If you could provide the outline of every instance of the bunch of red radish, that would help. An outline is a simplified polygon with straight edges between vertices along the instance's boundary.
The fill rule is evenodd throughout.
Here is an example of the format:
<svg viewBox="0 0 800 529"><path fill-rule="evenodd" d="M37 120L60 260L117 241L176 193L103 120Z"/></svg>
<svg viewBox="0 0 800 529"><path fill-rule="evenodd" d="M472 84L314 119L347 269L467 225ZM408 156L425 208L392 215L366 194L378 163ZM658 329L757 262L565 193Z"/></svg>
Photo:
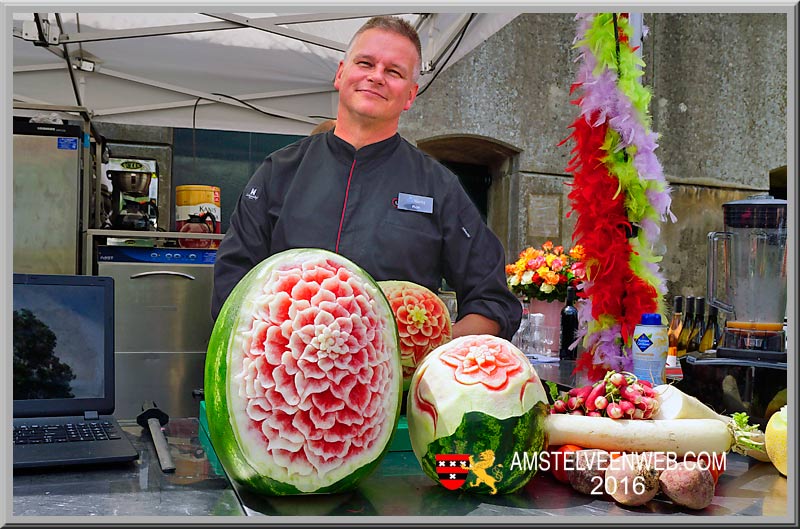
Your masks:
<svg viewBox="0 0 800 529"><path fill-rule="evenodd" d="M559 413L600 417L608 417L614 419L650 419L658 407L657 394L648 380L639 380L633 373L624 372L608 371L603 379L593 384L571 389L568 393L562 393L560 397L556 399L551 407L550 413Z"/></svg>

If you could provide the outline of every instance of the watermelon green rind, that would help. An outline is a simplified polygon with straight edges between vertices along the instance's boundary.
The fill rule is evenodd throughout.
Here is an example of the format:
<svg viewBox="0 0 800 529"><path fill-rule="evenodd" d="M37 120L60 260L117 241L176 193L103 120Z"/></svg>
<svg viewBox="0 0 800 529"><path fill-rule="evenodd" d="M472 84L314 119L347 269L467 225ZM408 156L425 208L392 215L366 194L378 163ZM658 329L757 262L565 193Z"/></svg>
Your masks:
<svg viewBox="0 0 800 529"><path fill-rule="evenodd" d="M298 489L261 476L250 466L242 455L230 422L227 403L227 386L216 381L227 379L227 363L230 329L235 329L238 316L238 309L245 294L245 289L234 289L221 309L211 335L207 352L204 377L204 396L208 421L209 436L216 455L229 477L241 484L256 490L270 490L277 494L298 494ZM252 269L241 281L246 281L249 275L256 273Z"/></svg>
<svg viewBox="0 0 800 529"><path fill-rule="evenodd" d="M437 439L430 443L421 461L422 470L434 480L439 480L436 469L436 454L471 454L476 461L484 450L492 450L497 457L490 471L496 472L495 477L500 476L495 485L497 494L512 493L524 487L537 471L537 466L519 463L526 460L523 454L527 453L527 462L535 462L537 455L545 446L544 421L548 413L547 404L540 402L521 416L499 419L481 412L470 412L464 415L460 424L452 435ZM473 492L494 494L493 490L485 483L480 483L471 471L466 482L460 489Z"/></svg>
<svg viewBox="0 0 800 529"><path fill-rule="evenodd" d="M544 387L535 370L523 353L507 340L489 335L472 335L458 338L432 351L416 369L408 395L408 427L412 448L426 475L438 481L435 466L435 455L471 455L469 479L478 486L468 487L470 481L461 489L477 492L506 493L520 489L533 476L532 460L544 447L544 421L547 411L547 397ZM498 487L478 484L483 477ZM528 466L524 465L527 453Z"/></svg>
<svg viewBox="0 0 800 529"><path fill-rule="evenodd" d="M402 390L402 381L397 330L388 301L375 281L363 270L347 259L331 252L317 249L301 249L282 252L265 260L247 273L234 289L224 304L216 321L209 344L205 370L205 396L211 442L227 474L235 481L257 492L273 495L288 495L308 493L332 493L350 490L374 470L388 451L399 420ZM254 297L260 296L259 287L277 267L293 263L300 265L316 260L328 260L344 267L362 282L373 301L373 307L385 323L382 329L382 335L391 365L389 371L396 374L385 386L387 393L384 410L386 419L378 440L358 460L341 466L319 483L307 478L286 475L286 471L254 451L251 440L243 439L230 408L235 397L233 377L228 377L228 366L240 357L243 326L255 307Z"/></svg>
<svg viewBox="0 0 800 529"><path fill-rule="evenodd" d="M407 415L412 446L418 459L423 456L423 449L434 439L451 436L460 425L463 415L472 411L480 411L499 419L521 416L539 402L547 402L546 391L534 368L524 354L506 340L491 335L472 335L454 339L431 352L416 369L407 398ZM453 369L441 361L442 355L454 349L462 348L477 339L496 344L500 343L519 359L520 371L514 374L506 390L493 390L481 384L465 386L453 380ZM434 422L429 413L421 413L420 403L440 410Z"/></svg>

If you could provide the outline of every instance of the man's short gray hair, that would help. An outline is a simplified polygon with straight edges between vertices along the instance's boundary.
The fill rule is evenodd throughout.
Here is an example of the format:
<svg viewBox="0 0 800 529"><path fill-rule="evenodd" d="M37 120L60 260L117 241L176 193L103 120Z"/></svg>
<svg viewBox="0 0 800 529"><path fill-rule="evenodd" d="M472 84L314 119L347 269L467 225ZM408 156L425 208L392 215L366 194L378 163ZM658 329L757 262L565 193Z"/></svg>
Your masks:
<svg viewBox="0 0 800 529"><path fill-rule="evenodd" d="M368 30L373 29L378 29L391 32L407 38L414 46L417 52L417 58L412 75L413 81L417 82L420 74L422 54L421 45L418 33L414 27L404 19L393 16L377 16L371 18L363 25L358 29L349 42L345 56L346 61L351 51L353 44L359 35Z"/></svg>

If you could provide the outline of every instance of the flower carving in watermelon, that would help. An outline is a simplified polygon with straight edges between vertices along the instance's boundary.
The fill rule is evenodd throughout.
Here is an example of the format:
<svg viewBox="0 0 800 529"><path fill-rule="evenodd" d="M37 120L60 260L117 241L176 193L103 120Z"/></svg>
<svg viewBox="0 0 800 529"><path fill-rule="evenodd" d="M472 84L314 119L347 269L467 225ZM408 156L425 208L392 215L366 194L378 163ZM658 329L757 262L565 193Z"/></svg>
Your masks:
<svg viewBox="0 0 800 529"><path fill-rule="evenodd" d="M324 250L302 249L284 251L261 262L238 283L223 306L210 339L205 370L205 393L211 443L230 478L257 492L274 495L348 491L376 467L387 452L399 418L402 381L397 333L389 304L376 282L364 271L342 256Z"/></svg>
<svg viewBox="0 0 800 529"><path fill-rule="evenodd" d="M437 455L444 459L469 456L469 462L465 464L469 470L460 490L492 494L514 492L524 486L536 472L536 458L544 446L544 420L548 412L546 391L535 370L523 353L506 340L491 335L471 335L455 339L431 352L417 368L409 387L407 415L409 434L413 450L425 473L438 482L443 476L437 472Z"/></svg>
<svg viewBox="0 0 800 529"><path fill-rule="evenodd" d="M445 304L437 295L427 288L412 282L396 281L382 281L378 283L386 296L394 313L399 335L404 390L408 389L415 369L426 355L451 339L451 321L449 312Z"/></svg>

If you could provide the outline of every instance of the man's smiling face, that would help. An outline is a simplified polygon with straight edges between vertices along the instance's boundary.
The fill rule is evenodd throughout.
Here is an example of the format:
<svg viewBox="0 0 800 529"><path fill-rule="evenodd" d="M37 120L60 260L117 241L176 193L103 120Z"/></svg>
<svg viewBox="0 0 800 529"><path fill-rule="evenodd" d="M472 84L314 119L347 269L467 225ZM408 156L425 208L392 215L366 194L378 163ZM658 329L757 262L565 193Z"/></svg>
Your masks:
<svg viewBox="0 0 800 529"><path fill-rule="evenodd" d="M360 34L353 43L349 53L340 64L333 84L339 92L340 105L355 119L383 121L397 121L402 111L409 109L417 93L418 86L414 80L415 69L418 65L417 51L413 44L406 38L393 32L379 29L369 29Z"/></svg>

